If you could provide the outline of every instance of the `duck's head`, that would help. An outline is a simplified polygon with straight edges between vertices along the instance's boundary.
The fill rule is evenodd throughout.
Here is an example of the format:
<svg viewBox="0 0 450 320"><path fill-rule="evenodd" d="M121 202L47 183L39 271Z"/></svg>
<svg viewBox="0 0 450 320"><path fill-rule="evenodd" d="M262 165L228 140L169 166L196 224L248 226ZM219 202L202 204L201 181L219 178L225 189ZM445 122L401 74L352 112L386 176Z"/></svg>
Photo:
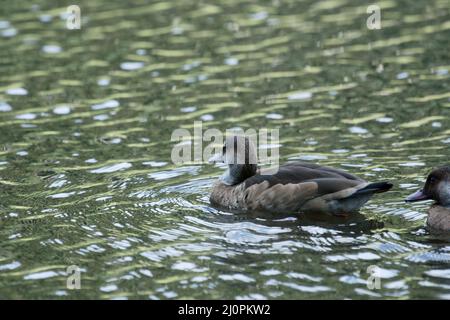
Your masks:
<svg viewBox="0 0 450 320"><path fill-rule="evenodd" d="M221 152L208 159L210 163L225 163L229 166L226 172L219 178L225 185L235 185L242 182L256 173L257 169L257 155L255 146L249 137L235 135L227 136Z"/></svg>
<svg viewBox="0 0 450 320"><path fill-rule="evenodd" d="M444 166L433 170L429 175L426 181L424 188L419 190L407 197L405 201L409 202L413 202L427 200L435 200L437 204L443 206L450 207L450 166Z"/></svg>

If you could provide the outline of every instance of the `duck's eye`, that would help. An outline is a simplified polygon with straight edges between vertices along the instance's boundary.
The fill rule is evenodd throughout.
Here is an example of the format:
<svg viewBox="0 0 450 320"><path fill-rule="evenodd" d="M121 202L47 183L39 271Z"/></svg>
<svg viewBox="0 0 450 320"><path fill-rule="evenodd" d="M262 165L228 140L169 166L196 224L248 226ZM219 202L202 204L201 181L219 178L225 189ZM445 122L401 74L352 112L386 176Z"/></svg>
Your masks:
<svg viewBox="0 0 450 320"><path fill-rule="evenodd" d="M430 177L430 181L429 179L430 183L435 183L436 182L436 178L434 177Z"/></svg>

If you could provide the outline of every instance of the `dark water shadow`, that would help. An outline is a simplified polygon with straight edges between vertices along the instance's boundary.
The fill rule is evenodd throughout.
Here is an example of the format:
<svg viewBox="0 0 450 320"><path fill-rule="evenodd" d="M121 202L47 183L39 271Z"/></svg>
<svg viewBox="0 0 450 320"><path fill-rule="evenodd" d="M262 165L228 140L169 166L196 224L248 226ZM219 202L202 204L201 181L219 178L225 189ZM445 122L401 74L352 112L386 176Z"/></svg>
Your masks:
<svg viewBox="0 0 450 320"><path fill-rule="evenodd" d="M225 210L216 206L212 207L223 212L232 213L230 214L220 214L219 219L229 223L245 220L268 227L303 227L314 226L329 229L337 230L345 233L358 234L371 232L375 230L384 228L384 222L370 218L358 212L343 216L337 216L325 213L283 213L256 211Z"/></svg>

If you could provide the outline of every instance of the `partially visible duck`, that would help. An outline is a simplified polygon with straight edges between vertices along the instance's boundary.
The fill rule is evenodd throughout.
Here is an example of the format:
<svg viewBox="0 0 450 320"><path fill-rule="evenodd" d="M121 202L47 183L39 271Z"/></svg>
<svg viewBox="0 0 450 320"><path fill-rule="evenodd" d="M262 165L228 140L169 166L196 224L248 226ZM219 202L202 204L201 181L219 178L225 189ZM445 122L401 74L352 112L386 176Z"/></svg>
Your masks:
<svg viewBox="0 0 450 320"><path fill-rule="evenodd" d="M427 225L433 229L444 231L450 231L450 166L445 166L434 169L428 176L424 188L419 190L407 197L405 201L410 202L429 200L435 200L435 203L428 211Z"/></svg>
<svg viewBox="0 0 450 320"><path fill-rule="evenodd" d="M369 183L358 177L341 170L303 162L291 162L279 167L277 173L267 175L257 167L256 149L249 138L245 137L245 143L241 143L242 148L238 148L237 136L228 136L226 140L221 153L212 157L209 162L224 162L228 164L227 170L214 185L210 197L210 202L214 205L227 209L241 211L253 211L279 213L327 213L335 215L344 215L356 212L376 193L386 192L393 187L391 183L385 182ZM235 161L242 158L246 161Z"/></svg>

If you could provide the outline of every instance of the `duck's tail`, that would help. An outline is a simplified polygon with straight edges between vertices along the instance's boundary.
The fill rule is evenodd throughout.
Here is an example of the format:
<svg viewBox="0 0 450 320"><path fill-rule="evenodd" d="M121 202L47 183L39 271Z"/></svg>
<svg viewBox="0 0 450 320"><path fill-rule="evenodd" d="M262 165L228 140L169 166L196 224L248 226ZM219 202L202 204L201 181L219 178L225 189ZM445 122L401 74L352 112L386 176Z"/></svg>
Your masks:
<svg viewBox="0 0 450 320"><path fill-rule="evenodd" d="M393 184L388 182L374 182L376 183L371 183L354 193L353 195L361 195L369 193L381 193L389 191L393 186Z"/></svg>

